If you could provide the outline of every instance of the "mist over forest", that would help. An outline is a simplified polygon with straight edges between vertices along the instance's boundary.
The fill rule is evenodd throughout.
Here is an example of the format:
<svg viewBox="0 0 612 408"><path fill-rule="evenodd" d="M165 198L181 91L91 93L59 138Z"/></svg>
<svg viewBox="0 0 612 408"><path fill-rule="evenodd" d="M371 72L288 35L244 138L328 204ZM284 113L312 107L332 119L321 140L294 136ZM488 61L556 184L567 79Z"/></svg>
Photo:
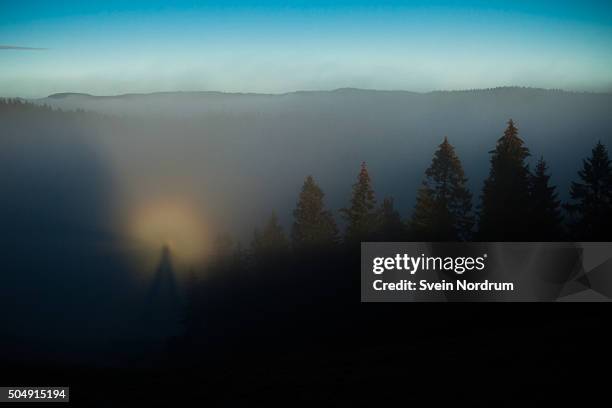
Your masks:
<svg viewBox="0 0 612 408"><path fill-rule="evenodd" d="M33 102L65 110L81 109L104 114L105 118L91 117L92 124L82 136L112 162L120 190L129 196L185 194L197 200L220 229L242 238L249 237L254 227L274 209L287 227L299 188L306 175L313 175L325 192L328 205L334 210L344 207L361 161L367 162L378 199L393 195L398 211L408 217L414 204L417 187L436 147L446 135L455 148L464 167L476 205L489 167L489 152L503 132L507 121L512 117L532 154L531 163L542 155L548 163L560 197L566 199L569 185L583 159L598 140L608 145L612 138L612 95L523 88L499 88L487 90L421 93L351 89L280 94L233 94L213 92L155 93L104 97L81 94L57 94Z"/></svg>
<svg viewBox="0 0 612 408"><path fill-rule="evenodd" d="M569 187L597 140L608 146L612 143L612 95L514 88L475 91L419 93L343 89L327 92L300 92L278 95L202 93L169 93L101 97L78 94L59 94L27 103L5 102L0 110L0 161L4 169L0 174L0 220L9 233L0 237L6 270L0 296L0 308L15 311L2 317L3 355L12 356L88 356L109 364L109 353L118 342L134 342L119 347L131 356L151 345L150 339L162 338L177 329L160 323L145 324L143 311L157 283L176 278L184 283L202 248L212 246L217 236L227 234L248 249L255 229L261 227L275 210L285 231L290 230L297 201L306 176L312 175L325 194L324 201L343 232L344 226L338 210L348 204L361 163L365 160L378 202L391 195L403 219L411 216L418 188L438 146L446 136L462 162L476 209L492 151L511 117L531 154L531 165L543 154L560 198L567 200ZM220 306L225 296L235 296L229 289L215 290L206 286L204 299L217 299ZM234 310L239 321L252 307L245 303ZM283 284L293 287L305 284L289 274ZM295 267L311 277L307 261ZM277 303L260 303L270 312L279 309ZM183 242L165 242L165 234L179 237ZM311 301L309 292L302 293L304 305ZM216 317L203 312L197 316Z"/></svg>
<svg viewBox="0 0 612 408"><path fill-rule="evenodd" d="M274 0L0 1L0 402L67 402L79 407L154 406L256 406L276 402L291 406L390 406L424 399L425 405L522 407L529 400L551 405L556 396L581 406L595 393L603 356L610 355L609 310L602 306L577 304L612 302L612 1L430 1Z"/></svg>

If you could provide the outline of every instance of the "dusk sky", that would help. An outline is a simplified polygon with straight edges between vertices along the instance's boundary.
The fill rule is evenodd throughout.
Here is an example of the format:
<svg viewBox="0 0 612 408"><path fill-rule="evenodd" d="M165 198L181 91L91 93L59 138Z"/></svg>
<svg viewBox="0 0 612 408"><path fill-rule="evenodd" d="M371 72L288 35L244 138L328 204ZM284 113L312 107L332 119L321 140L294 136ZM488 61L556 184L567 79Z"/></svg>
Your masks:
<svg viewBox="0 0 612 408"><path fill-rule="evenodd" d="M349 87L422 91L510 86L524 86L600 92L612 91L612 3L608 1L375 1L232 1L214 2L176 1L24 1L0 1L0 96L42 97L55 92L82 92L103 95L137 92L210 90L234 92L285 92L297 90L321 90Z"/></svg>

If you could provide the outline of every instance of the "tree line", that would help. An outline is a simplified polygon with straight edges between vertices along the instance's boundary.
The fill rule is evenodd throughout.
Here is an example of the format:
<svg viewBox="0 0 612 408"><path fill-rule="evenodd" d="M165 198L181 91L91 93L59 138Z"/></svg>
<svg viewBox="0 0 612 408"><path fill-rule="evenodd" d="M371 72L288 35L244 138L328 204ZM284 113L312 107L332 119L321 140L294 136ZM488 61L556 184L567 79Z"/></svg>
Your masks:
<svg viewBox="0 0 612 408"><path fill-rule="evenodd" d="M293 223L288 237L286 236L274 212L261 230L255 231L251 247L255 257L292 250L301 251L319 250L341 244L353 247L363 241L464 241L468 240L489 241L555 241L578 240L601 241L608 239L612 225L612 167L606 147L599 141L593 148L590 157L585 158L569 191L570 200L563 204L558 197L557 189L550 181L551 176L546 161L540 156L532 170L527 162L530 152L511 119L490 155L490 171L483 185L478 208L473 205L473 196L467 186L467 179L460 159L446 137L438 147L419 187L415 205L410 217L403 219L395 208L393 198L388 196L378 205L366 163L362 163L348 207L340 209L340 214L346 225L345 232L341 234L331 211L325 207L324 193L312 176L306 177L293 212Z"/></svg>

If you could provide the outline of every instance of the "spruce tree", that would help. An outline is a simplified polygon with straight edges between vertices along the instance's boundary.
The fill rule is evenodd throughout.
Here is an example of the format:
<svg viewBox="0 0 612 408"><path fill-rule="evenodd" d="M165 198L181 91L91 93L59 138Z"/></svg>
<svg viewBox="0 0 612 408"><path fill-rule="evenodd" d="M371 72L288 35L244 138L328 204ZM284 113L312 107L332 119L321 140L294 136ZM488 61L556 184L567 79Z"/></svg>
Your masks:
<svg viewBox="0 0 612 408"><path fill-rule="evenodd" d="M257 228L254 232L254 236L251 245L252 252L257 261L264 261L273 256L282 256L287 252L289 245L288 241L281 226L278 222L278 219L274 211L261 232Z"/></svg>
<svg viewBox="0 0 612 408"><path fill-rule="evenodd" d="M371 180L365 162L362 162L357 182L353 186L352 196L349 207L340 210L347 223L347 227L345 235L345 240L347 243L354 244L372 239L378 226L378 214L376 208L376 201L371 184Z"/></svg>
<svg viewBox="0 0 612 408"><path fill-rule="evenodd" d="M430 166L425 173L425 178L417 196L417 201L410 224L414 237L421 240L442 241L452 241L469 239L474 222L472 211L471 194L467 188L467 180L460 161L448 139L444 139L435 153Z"/></svg>
<svg viewBox="0 0 612 408"><path fill-rule="evenodd" d="M394 199L391 197L385 197L379 211L379 221L378 240L385 241L402 241L405 237L405 229L399 213L395 208L394 203Z"/></svg>
<svg viewBox="0 0 612 408"><path fill-rule="evenodd" d="M296 208L293 212L294 217L294 221L291 233L292 246L298 250L304 250L321 249L332 246L338 242L338 232L336 224L331 213L325 209L323 199L325 195L315 182L312 176L308 176L303 185Z"/></svg>
<svg viewBox="0 0 612 408"><path fill-rule="evenodd" d="M525 161L530 154L523 141L518 135L518 130L510 119L504 134L497 142L495 150L491 151L491 166L489 175L484 184L482 199L478 238L482 240L495 241L518 241L530 239L530 211L529 200L530 174L528 166Z"/></svg>
<svg viewBox="0 0 612 408"><path fill-rule="evenodd" d="M535 166L534 173L531 178L530 195L531 208L530 219L531 230L529 238L530 241L556 241L563 238L562 221L562 217L560 211L560 202L555 191L555 187L550 185L550 175L547 173L548 167L542 156Z"/></svg>
<svg viewBox="0 0 612 408"><path fill-rule="evenodd" d="M571 202L565 205L572 219L570 227L574 239L593 240L603 240L608 241L612 235L612 168L606 147L599 141L592 151L591 157L583 161L583 168L578 173L580 181L572 183L570 191Z"/></svg>
<svg viewBox="0 0 612 408"><path fill-rule="evenodd" d="M412 217L409 221L408 225L409 229L409 233L412 240L421 241L438 241L440 236L451 232L447 230L444 230L444 226L450 225L450 214L442 208L439 207L439 202L435 199L433 190L424 184L419 189L417 194L416 203Z"/></svg>

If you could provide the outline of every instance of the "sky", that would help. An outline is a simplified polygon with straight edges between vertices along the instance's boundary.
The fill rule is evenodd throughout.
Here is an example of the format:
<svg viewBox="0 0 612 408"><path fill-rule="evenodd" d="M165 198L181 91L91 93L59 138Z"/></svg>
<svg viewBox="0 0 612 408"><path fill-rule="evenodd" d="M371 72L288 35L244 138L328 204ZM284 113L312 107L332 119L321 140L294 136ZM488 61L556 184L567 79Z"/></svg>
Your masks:
<svg viewBox="0 0 612 408"><path fill-rule="evenodd" d="M106 95L140 92L210 90L214 91L280 93L298 90L325 90L347 87L394 90L426 91L523 86L597 92L612 92L612 1L483 1L369 1L343 0L249 1L245 0L209 1L108 0L94 1L0 0L0 96L43 97L56 92L78 92Z"/></svg>

